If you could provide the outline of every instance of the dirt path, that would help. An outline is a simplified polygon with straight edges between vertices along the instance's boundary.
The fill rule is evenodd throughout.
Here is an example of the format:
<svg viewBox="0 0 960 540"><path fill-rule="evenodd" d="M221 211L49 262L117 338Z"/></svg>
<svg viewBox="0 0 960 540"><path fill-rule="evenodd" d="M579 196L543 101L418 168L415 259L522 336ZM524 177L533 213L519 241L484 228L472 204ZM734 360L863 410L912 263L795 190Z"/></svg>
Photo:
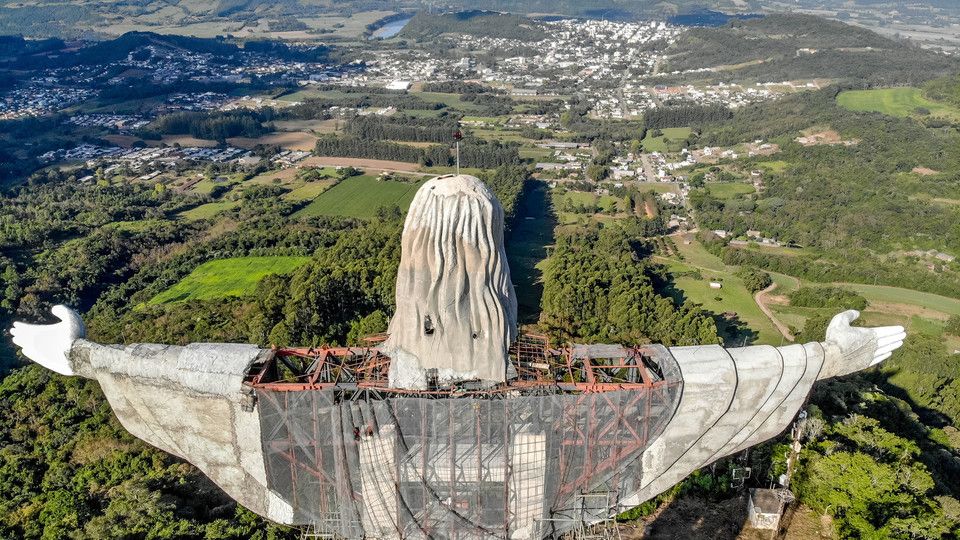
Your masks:
<svg viewBox="0 0 960 540"><path fill-rule="evenodd" d="M784 323L781 322L769 308L766 303L768 293L774 291L777 287L777 283L773 283L764 289L755 293L754 298L759 308L785 338L790 341L794 341L795 337Z"/></svg>

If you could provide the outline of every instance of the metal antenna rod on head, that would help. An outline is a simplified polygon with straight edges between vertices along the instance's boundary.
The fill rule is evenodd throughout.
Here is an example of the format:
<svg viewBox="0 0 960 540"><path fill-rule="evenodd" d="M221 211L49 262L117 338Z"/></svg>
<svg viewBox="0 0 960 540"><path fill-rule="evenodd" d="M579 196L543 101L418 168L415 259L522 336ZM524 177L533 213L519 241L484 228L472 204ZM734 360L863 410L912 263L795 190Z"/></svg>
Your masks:
<svg viewBox="0 0 960 540"><path fill-rule="evenodd" d="M458 176L460 173L460 141L463 137L462 132L458 129L454 134L454 138L456 142L456 172Z"/></svg>

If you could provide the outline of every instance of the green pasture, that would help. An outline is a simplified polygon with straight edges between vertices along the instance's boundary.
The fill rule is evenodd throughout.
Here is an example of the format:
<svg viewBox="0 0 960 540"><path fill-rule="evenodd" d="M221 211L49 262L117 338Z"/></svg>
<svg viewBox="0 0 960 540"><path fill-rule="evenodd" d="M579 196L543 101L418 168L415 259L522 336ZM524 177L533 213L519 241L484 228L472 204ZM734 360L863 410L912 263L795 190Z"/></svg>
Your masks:
<svg viewBox="0 0 960 540"><path fill-rule="evenodd" d="M215 260L202 264L179 282L151 299L148 304L172 303L194 299L205 300L236 296L245 296L253 293L258 282L264 277L270 274L287 274L309 261L310 257L276 256L264 257L241 257Z"/></svg>
<svg viewBox="0 0 960 540"><path fill-rule="evenodd" d="M952 106L927 99L923 95L920 89L912 87L903 87L901 88L888 88L864 90L854 90L842 92L837 96L837 102L840 106L850 110L857 111L878 112L893 116L904 117L917 115L919 107L929 110L931 115L960 119L960 110Z"/></svg>
<svg viewBox="0 0 960 540"><path fill-rule="evenodd" d="M662 128L663 135L659 137L653 137L653 129L648 130L645 137L642 141L644 151L649 152L663 152L680 151L682 142L687 139L691 133L691 129L687 127L679 128Z"/></svg>
<svg viewBox="0 0 960 540"><path fill-rule="evenodd" d="M337 216L364 218L373 218L379 206L399 205L404 211L408 207L416 191L422 182L400 182L388 180L379 180L375 177L365 175L348 178L322 193L308 205L294 214L294 217Z"/></svg>
<svg viewBox="0 0 960 540"><path fill-rule="evenodd" d="M752 185L738 182L719 182L717 183L710 183L706 186L709 192L716 198L724 200L730 200L738 198L743 195L754 193L755 189Z"/></svg>

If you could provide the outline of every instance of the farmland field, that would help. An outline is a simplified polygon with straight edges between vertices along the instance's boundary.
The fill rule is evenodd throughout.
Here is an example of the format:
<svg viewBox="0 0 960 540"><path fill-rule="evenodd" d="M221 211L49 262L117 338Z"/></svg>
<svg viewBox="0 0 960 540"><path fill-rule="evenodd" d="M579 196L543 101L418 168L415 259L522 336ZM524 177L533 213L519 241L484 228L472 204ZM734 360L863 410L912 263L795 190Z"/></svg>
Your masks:
<svg viewBox="0 0 960 540"><path fill-rule="evenodd" d="M247 295L253 293L258 282L264 277L270 274L284 274L289 273L309 261L310 257L269 256L267 257L244 257L221 259L207 262L194 269L191 273L175 285L151 299L148 304L170 303L194 299L202 300Z"/></svg>
<svg viewBox="0 0 960 540"><path fill-rule="evenodd" d="M711 183L707 184L708 191L715 197L722 200L728 200L735 199L741 195L745 195L755 192L754 187L750 184L735 182L727 183Z"/></svg>
<svg viewBox="0 0 960 540"><path fill-rule="evenodd" d="M336 216L367 218L375 217L378 207L383 206L398 205L404 210L408 207L421 182L400 182L385 180L381 181L371 175L350 177L324 192L311 203L296 213L293 217Z"/></svg>
<svg viewBox="0 0 960 540"><path fill-rule="evenodd" d="M945 104L929 100L924 98L920 89L911 87L895 88L846 91L841 93L837 96L837 101L840 106L855 111L869 111L902 117L914 115L919 107L929 110L931 115L948 117L960 119L960 110Z"/></svg>
<svg viewBox="0 0 960 540"><path fill-rule="evenodd" d="M663 135L659 137L653 137L653 130L649 130L642 142L644 151L649 152L656 152L679 151L680 145L691 133L691 129L686 127L680 128L662 128Z"/></svg>

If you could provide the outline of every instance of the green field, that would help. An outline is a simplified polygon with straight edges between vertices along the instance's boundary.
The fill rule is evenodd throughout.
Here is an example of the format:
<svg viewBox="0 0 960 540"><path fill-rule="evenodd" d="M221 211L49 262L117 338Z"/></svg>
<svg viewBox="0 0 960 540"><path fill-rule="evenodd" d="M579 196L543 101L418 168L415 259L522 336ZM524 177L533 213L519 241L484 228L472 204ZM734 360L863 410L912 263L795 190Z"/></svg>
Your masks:
<svg viewBox="0 0 960 540"><path fill-rule="evenodd" d="M378 207L396 205L406 210L421 182L412 182L382 181L372 176L352 176L324 192L307 206L295 213L293 217L336 216L363 218L375 217Z"/></svg>
<svg viewBox="0 0 960 540"><path fill-rule="evenodd" d="M741 279L735 276L736 267L725 265L722 260L708 252L699 242L695 241L685 245L681 236L674 240L678 251L685 259L681 262L673 258L659 259L668 265L670 272L675 275L675 284L683 293L687 300L703 305L706 309L718 314L733 312L752 330L758 333L755 343L780 345L784 339L768 318L763 313ZM699 270L702 279L683 274L694 269ZM716 280L722 283L722 289L710 289L710 282ZM741 345L742 340L730 344Z"/></svg>
<svg viewBox="0 0 960 540"><path fill-rule="evenodd" d="M332 180L319 180L306 183L283 195L283 199L293 202L297 202L314 199L328 189L335 182Z"/></svg>
<svg viewBox="0 0 960 540"><path fill-rule="evenodd" d="M654 130L648 130L646 135L642 142L644 151L649 152L658 152L679 151L681 147L681 143L691 134L691 129L686 127L679 128L662 128L663 135L659 137L652 136Z"/></svg>
<svg viewBox="0 0 960 540"><path fill-rule="evenodd" d="M193 299L204 300L252 294L261 279L270 274L287 274L309 261L310 257L274 256L266 257L243 257L215 260L202 264L175 285L151 299L147 304L158 304L184 301Z"/></svg>
<svg viewBox="0 0 960 540"><path fill-rule="evenodd" d="M754 187L750 184L735 182L727 183L711 183L706 186L709 192L715 197L722 200L731 200L747 194L754 193L755 191Z"/></svg>
<svg viewBox="0 0 960 540"><path fill-rule="evenodd" d="M929 100L923 97L921 89L911 87L864 90L856 90L841 92L836 99L840 106L855 111L878 112L894 116L905 117L918 114L916 109L923 108L929 110L931 115L960 119L960 110L945 104Z"/></svg>

